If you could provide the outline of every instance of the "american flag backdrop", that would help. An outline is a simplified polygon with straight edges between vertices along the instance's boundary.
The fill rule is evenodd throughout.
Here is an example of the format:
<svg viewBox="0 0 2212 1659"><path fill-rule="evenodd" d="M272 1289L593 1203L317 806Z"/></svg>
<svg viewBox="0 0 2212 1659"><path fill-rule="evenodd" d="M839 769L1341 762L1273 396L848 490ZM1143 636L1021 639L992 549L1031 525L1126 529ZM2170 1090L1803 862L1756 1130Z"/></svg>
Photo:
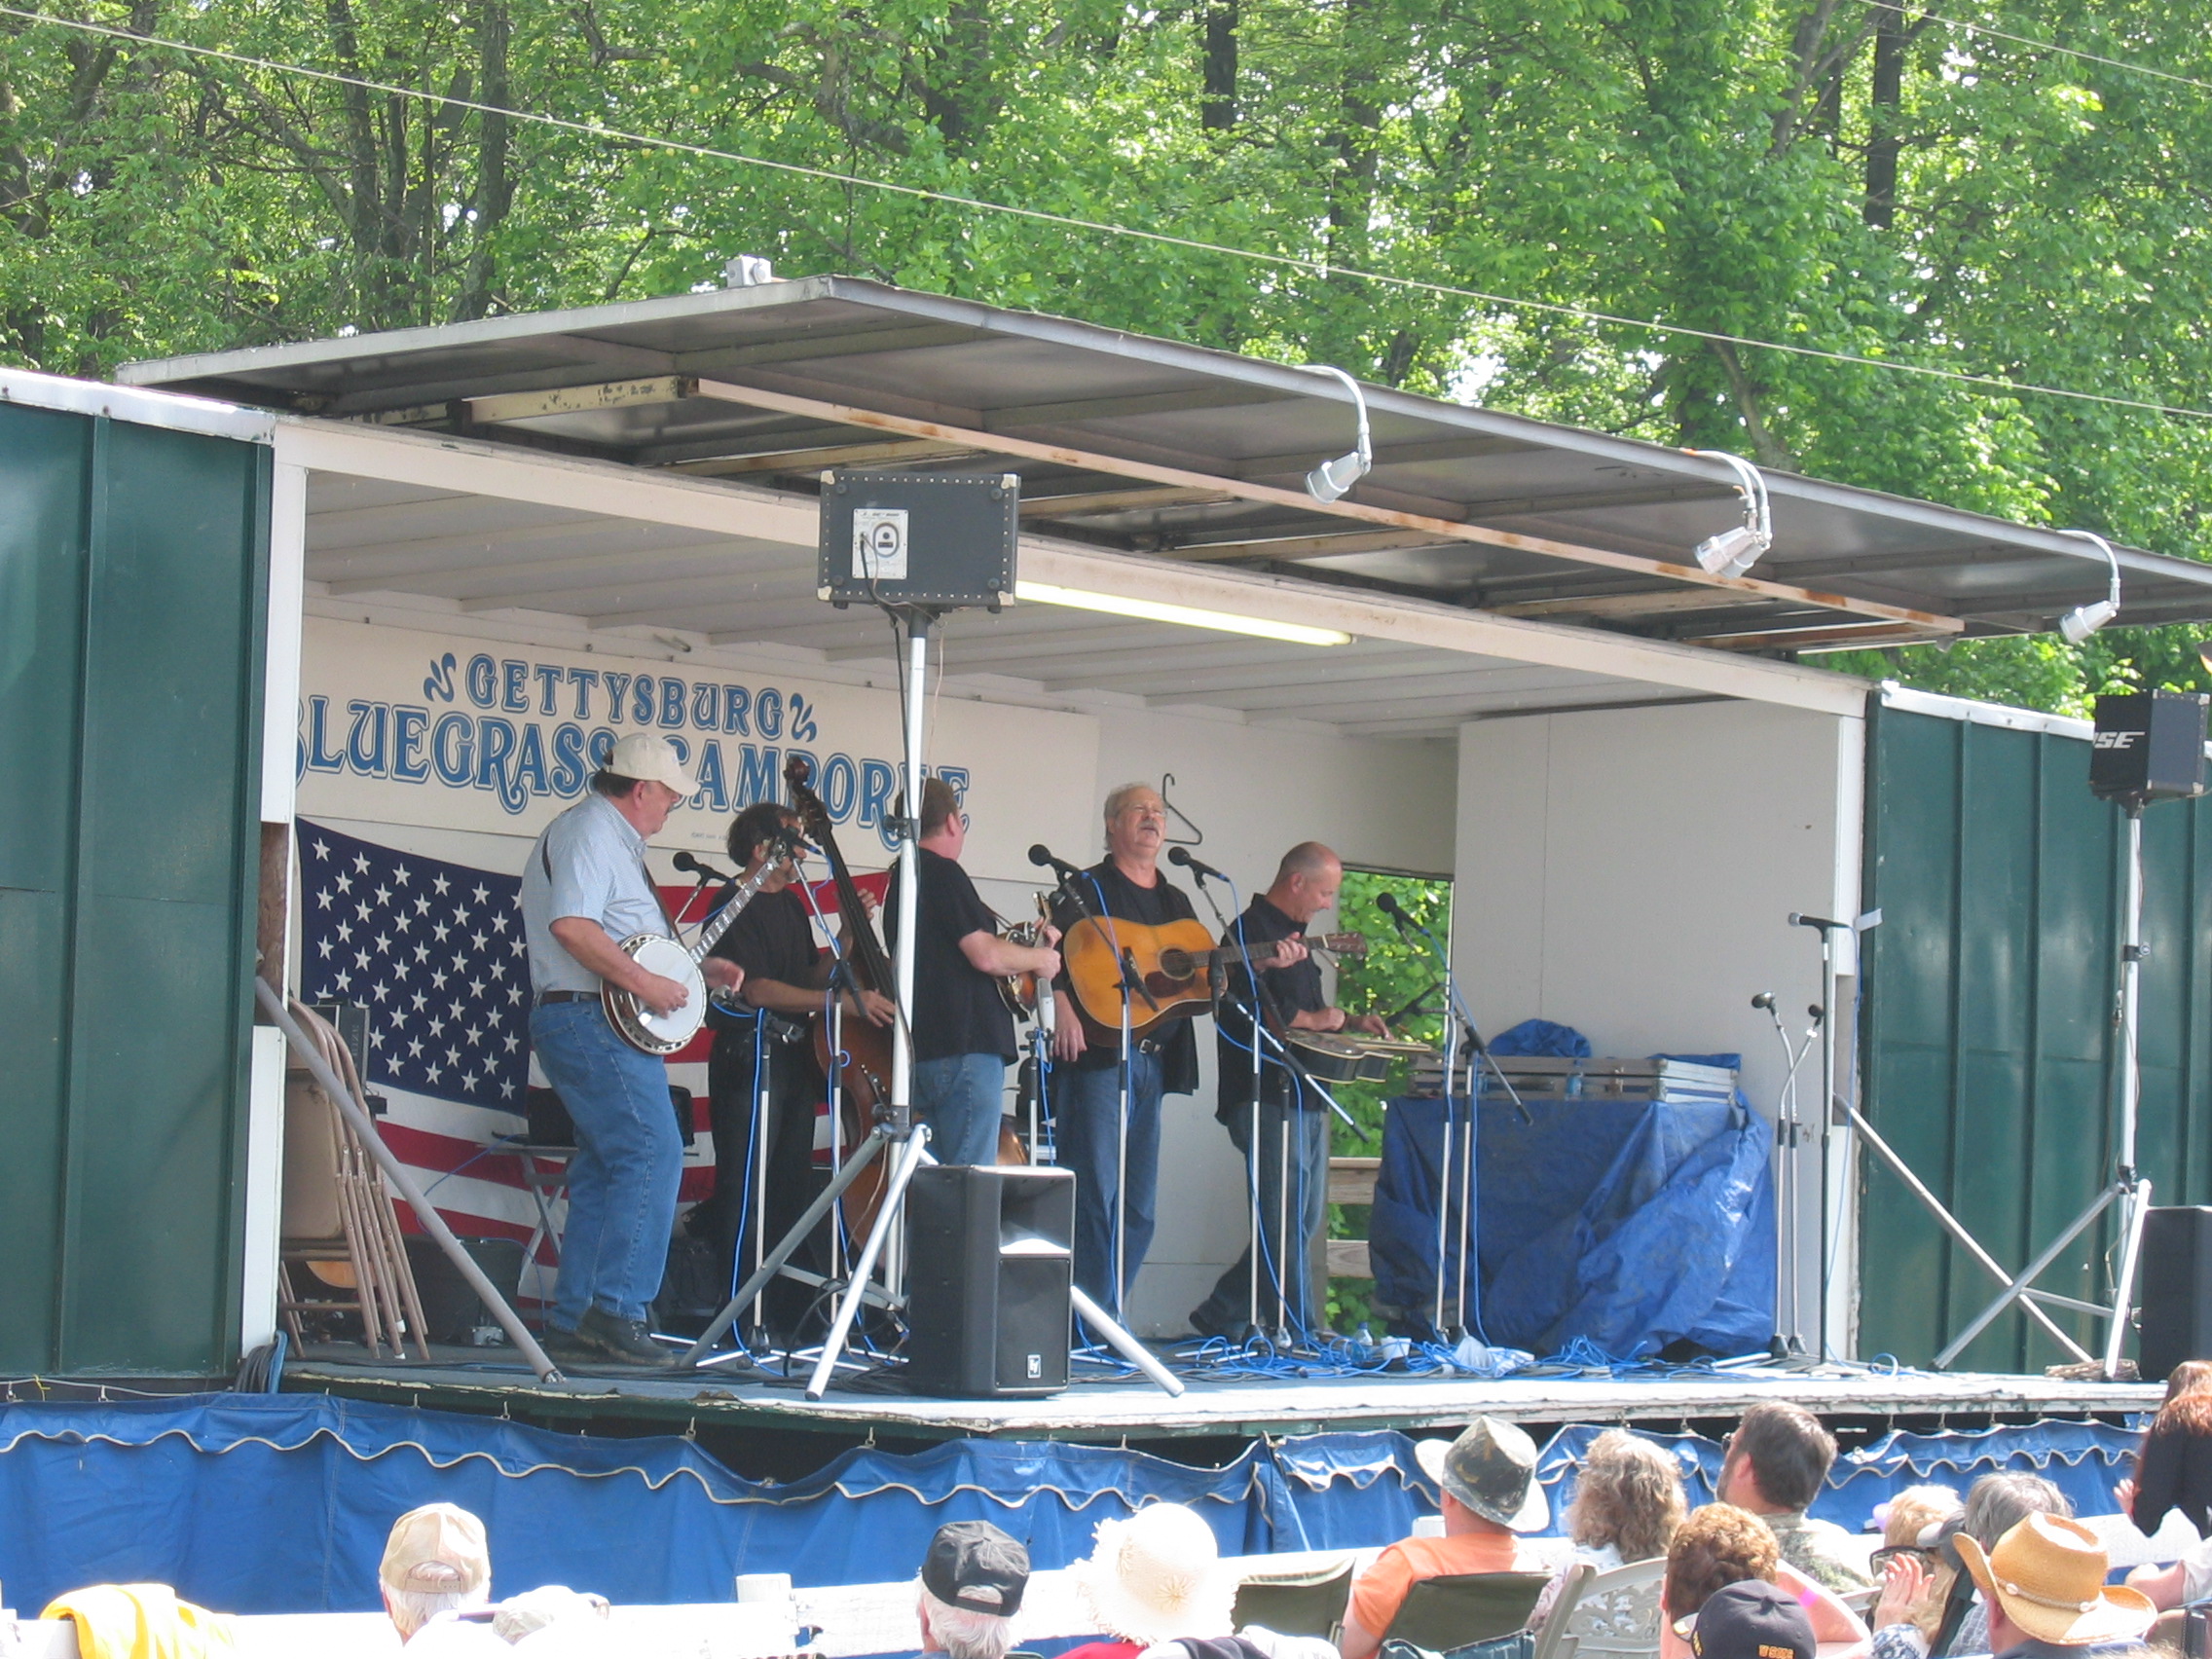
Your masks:
<svg viewBox="0 0 2212 1659"><path fill-rule="evenodd" d="M389 1103L379 1126L458 1235L530 1239L537 1221L518 1155L505 1148L526 1131L531 992L519 900L520 875L418 856L301 819L298 825L303 899L302 981L308 1002L350 1002L368 1009L368 1088ZM713 1158L707 1127L706 1034L669 1059L670 1082L693 1090L696 1134L684 1161L683 1198L693 1202L711 1191ZM672 914L695 892L689 886L663 890ZM525 1275L526 1299L539 1291L535 1275ZM401 1225L414 1231L414 1218L402 1203ZM558 1165L540 1162L541 1174L556 1174ZM557 1225L566 1208L553 1205Z"/></svg>
<svg viewBox="0 0 2212 1659"><path fill-rule="evenodd" d="M519 1154L507 1149L526 1132L531 992L519 900L521 877L401 851L303 819L298 822L303 911L301 980L307 1002L355 1002L368 1010L367 1087L387 1101L382 1134L459 1235L531 1240L538 1223ZM707 1092L711 1034L704 1032L667 1061L670 1083L692 1090L694 1134L686 1155L682 1197L686 1203L704 1199L714 1184ZM703 910L696 887L663 886L662 900L689 937ZM549 1280L526 1272L524 1300L549 1298ZM815 889L825 914L833 914L837 898L827 882ZM880 903L885 874L875 873L857 878ZM830 1134L824 1111L816 1135L826 1160ZM411 1210L397 1205L403 1229L417 1230ZM541 1242L537 1259L550 1265L554 1250ZM558 1165L540 1161L540 1175L557 1176ZM558 1230L566 1207L556 1200L551 1211Z"/></svg>

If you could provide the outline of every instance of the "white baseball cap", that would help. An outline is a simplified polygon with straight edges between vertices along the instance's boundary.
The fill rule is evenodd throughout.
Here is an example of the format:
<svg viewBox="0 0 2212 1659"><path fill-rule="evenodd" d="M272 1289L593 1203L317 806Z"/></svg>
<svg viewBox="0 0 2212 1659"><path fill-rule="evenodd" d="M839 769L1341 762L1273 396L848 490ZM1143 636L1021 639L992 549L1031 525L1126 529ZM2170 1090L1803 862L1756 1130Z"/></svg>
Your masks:
<svg viewBox="0 0 2212 1659"><path fill-rule="evenodd" d="M698 787L685 767L672 740L659 735L636 733L621 738L614 746L604 769L618 777L658 782L686 797L693 793Z"/></svg>

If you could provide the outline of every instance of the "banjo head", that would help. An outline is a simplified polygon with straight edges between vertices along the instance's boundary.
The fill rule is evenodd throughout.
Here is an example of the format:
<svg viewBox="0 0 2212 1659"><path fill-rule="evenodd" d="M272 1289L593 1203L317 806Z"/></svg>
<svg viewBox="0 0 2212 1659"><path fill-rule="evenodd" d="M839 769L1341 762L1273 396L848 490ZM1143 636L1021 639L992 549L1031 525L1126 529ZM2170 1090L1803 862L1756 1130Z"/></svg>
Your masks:
<svg viewBox="0 0 2212 1659"><path fill-rule="evenodd" d="M657 935L641 935L624 941L622 948L646 972L683 983L690 994L685 1004L666 1014L655 1014L624 992L624 1014L634 1025L633 1039L650 1051L673 1052L691 1041L705 1021L706 984L688 949L673 940Z"/></svg>

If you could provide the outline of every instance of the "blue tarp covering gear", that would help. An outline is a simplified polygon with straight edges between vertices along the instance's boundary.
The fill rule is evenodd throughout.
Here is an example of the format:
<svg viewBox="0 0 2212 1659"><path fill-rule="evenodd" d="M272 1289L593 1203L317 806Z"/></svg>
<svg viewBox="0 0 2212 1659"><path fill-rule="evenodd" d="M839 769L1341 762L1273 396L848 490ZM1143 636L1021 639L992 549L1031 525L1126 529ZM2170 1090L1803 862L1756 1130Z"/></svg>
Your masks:
<svg viewBox="0 0 2212 1659"><path fill-rule="evenodd" d="M1513 1026L1491 1041L1488 1051L1498 1057L1543 1057L1587 1058L1594 1052L1586 1036L1573 1028L1543 1019L1531 1018Z"/></svg>
<svg viewBox="0 0 2212 1659"><path fill-rule="evenodd" d="M502 1420L354 1403L314 1395L220 1395L121 1405L12 1405L0 1409L0 1575L18 1608L98 1581L166 1583L203 1606L246 1613L375 1609L377 1565L392 1519L424 1501L453 1500L486 1521L497 1595L551 1581L635 1603L727 1601L736 1571L787 1571L800 1587L893 1580L914 1573L933 1530L949 1519L988 1518L1026 1541L1038 1567L1060 1567L1089 1553L1095 1524L1156 1497L1191 1503L1212 1524L1225 1554L1378 1545L1403 1536L1436 1502L1404 1436L1390 1431L1326 1434L1255 1445L1224 1469L1197 1469L1126 1450L1050 1443L952 1442L912 1456L855 1450L809 1478L785 1485L742 1480L683 1438L608 1439L554 1433ZM1992 1468L2034 1469L2060 1483L2083 1512L2105 1511L2138 1436L2097 1423L2044 1423L1943 1438L1897 1434L1839 1462L1814 1512L1860 1530L1877 1502L1923 1479L1965 1487ZM1538 1463L1558 1528L1576 1457L1599 1429L1576 1427L1555 1436ZM1719 1467L1719 1446L1694 1437L1659 1437L1677 1452L1700 1498Z"/></svg>
<svg viewBox="0 0 2212 1659"><path fill-rule="evenodd" d="M1620 1360L1652 1354L1680 1338L1722 1355L1758 1351L1773 1336L1775 1228L1769 1161L1771 1129L1748 1105L1586 1099L1527 1101L1530 1123L1501 1095L1484 1093L1474 1115L1478 1148L1474 1231L1479 1249L1476 1314L1487 1343L1550 1355L1579 1338ZM1444 1101L1403 1097L1389 1102L1369 1236L1378 1307L1402 1310L1399 1327L1425 1325L1435 1305L1438 1218L1435 1196L1441 1154ZM1447 1323L1456 1322L1458 1252L1448 1248L1444 1270ZM1451 1220L1460 1222L1456 1190L1451 1196Z"/></svg>

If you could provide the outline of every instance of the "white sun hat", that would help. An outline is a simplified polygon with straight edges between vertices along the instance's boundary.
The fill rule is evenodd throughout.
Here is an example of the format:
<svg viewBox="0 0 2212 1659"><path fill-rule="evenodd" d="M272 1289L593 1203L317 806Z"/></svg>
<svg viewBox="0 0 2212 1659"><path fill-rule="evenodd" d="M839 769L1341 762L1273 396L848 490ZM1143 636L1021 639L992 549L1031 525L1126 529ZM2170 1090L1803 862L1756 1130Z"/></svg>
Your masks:
<svg viewBox="0 0 2212 1659"><path fill-rule="evenodd" d="M1207 1638L1231 1635L1236 1578L1221 1562L1213 1532L1193 1509L1177 1504L1161 1502L1143 1507L1127 1520L1107 1520L1097 1527L1092 1556L1073 1567L1080 1594L1103 1632L1149 1645L1185 1638Z"/></svg>

